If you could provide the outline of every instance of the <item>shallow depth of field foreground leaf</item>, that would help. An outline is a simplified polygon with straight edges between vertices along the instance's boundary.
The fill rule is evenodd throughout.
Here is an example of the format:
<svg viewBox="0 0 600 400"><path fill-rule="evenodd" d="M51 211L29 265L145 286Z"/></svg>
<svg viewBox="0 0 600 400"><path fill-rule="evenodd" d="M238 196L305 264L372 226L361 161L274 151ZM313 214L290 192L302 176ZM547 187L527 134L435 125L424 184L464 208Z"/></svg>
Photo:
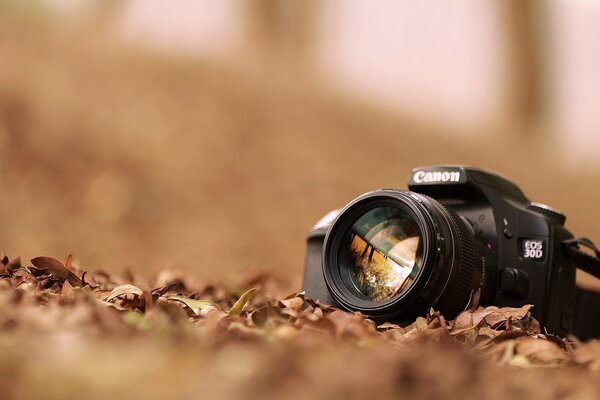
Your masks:
<svg viewBox="0 0 600 400"><path fill-rule="evenodd" d="M164 271L153 283L130 274L125 278L101 272L92 273L76 268L69 256L64 262L48 257L34 258L28 266L16 258L3 257L0 268L0 399L48 398L124 398L128 399L167 398L263 399L274 398L424 398L559 398L600 399L600 341L583 343L542 333L527 304L520 308L470 307L451 322L433 309L410 324L376 323L359 314L353 314L323 305L298 293L278 297L278 284L268 276L243 277L232 288L215 282L195 282L186 277Z"/></svg>

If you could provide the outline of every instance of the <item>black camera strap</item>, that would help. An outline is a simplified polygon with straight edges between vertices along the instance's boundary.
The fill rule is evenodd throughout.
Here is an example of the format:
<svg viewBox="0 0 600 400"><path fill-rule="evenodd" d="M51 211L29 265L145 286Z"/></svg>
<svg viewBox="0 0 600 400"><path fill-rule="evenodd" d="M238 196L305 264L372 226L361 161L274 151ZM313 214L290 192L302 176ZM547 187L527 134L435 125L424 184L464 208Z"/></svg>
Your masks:
<svg viewBox="0 0 600 400"><path fill-rule="evenodd" d="M590 274L599 279L600 279L600 249L589 239L583 237L565 241L564 243L567 247L570 255L570 261L580 269ZM594 255L589 254L581 250L580 246L588 249L592 251Z"/></svg>
<svg viewBox="0 0 600 400"><path fill-rule="evenodd" d="M588 290L577 286L573 333L581 339L596 338L600 337L600 292ZM568 240L564 242L568 252L570 262L578 268L600 279L600 249L590 240L586 238L577 238ZM582 251L587 248L592 254Z"/></svg>

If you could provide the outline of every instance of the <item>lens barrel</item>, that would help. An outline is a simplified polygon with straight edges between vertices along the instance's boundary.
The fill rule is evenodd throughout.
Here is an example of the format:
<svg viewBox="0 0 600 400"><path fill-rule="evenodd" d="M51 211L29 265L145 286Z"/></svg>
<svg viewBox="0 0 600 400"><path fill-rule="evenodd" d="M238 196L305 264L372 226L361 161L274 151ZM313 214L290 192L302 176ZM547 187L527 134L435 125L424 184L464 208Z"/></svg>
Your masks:
<svg viewBox="0 0 600 400"><path fill-rule="evenodd" d="M326 236L323 249L323 272L326 284L333 298L344 308L351 311L359 311L376 320L400 320L412 318L425 312L432 306L448 318L452 318L466 307L472 291L481 288L483 268L480 255L475 253L474 239L475 233L467 221L434 199L421 194L398 190L385 189L367 193L354 200L343 209L331 226Z"/></svg>

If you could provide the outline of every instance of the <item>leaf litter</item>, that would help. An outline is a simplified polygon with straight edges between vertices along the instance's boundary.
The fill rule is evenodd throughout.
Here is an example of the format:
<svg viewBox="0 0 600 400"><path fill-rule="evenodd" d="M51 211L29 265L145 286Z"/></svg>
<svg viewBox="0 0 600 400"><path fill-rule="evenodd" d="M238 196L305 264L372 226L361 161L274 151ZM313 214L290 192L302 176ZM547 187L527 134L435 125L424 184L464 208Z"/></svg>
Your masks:
<svg viewBox="0 0 600 400"><path fill-rule="evenodd" d="M377 324L360 313L350 313L321 303L296 292L282 298L273 293L277 285L268 275L241 278L237 291L217 283L198 282L167 272L161 274L151 283L129 272L122 277L101 272L91 273L78 269L69 255L64 263L51 257L38 257L31 260L31 266L24 266L18 258L3 257L0 266L0 350L3 355L0 370L8 373L0 382L7 399L26 398L42 393L52 393L60 399L78 388L71 379L64 379L65 371L52 366L67 364L89 381L97 372L97 359L120 369L126 380L140 379L137 372L156 362L145 358L165 360L161 376L188 376L195 384L187 385L142 380L136 390L122 388L124 397L135 398L161 393L184 398L195 390L209 398L274 398L284 395L289 398L302 398L308 394L316 398L357 398L375 393L381 398L394 398L400 391L414 398L428 398L432 396L504 398L506 388L538 398L562 398L561 394L570 393L577 398L600 398L600 341L581 343L575 338L562 338L542 332L528 305L519 308L479 306L477 292L463 312L450 322L433 309L409 324L390 322ZM8 378L16 374L24 380L34 377L52 387L37 392L24 382ZM129 369L123 367L123 353L137 362ZM107 393L102 382L93 384L100 398ZM48 363L44 371L50 378L40 379L41 359ZM113 387L115 378L103 371L108 386ZM62 377L63 386L55 387Z"/></svg>

